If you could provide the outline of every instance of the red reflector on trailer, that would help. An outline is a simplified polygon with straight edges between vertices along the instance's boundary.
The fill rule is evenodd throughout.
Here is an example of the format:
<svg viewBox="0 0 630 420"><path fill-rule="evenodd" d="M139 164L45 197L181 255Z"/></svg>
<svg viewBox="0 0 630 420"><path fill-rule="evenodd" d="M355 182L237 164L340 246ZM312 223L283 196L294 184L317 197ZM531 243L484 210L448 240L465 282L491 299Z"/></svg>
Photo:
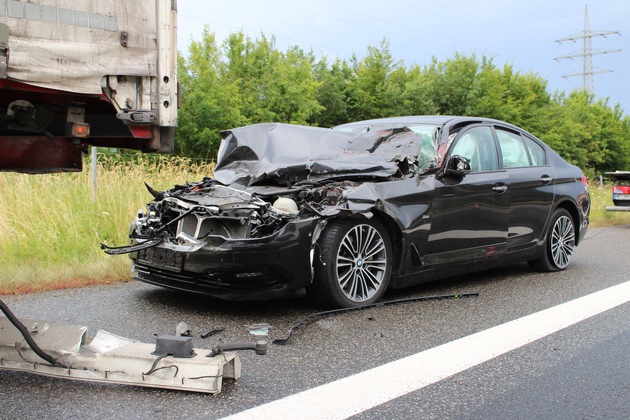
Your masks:
<svg viewBox="0 0 630 420"><path fill-rule="evenodd" d="M71 131L72 133L72 137L81 138L86 138L89 136L90 132L90 124L86 123L73 122Z"/></svg>

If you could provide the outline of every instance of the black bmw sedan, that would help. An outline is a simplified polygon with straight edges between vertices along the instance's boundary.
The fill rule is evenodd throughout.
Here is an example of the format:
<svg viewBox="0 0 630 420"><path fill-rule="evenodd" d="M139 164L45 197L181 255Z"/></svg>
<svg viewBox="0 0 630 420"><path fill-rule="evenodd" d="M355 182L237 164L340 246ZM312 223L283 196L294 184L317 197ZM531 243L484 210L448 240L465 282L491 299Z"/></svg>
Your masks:
<svg viewBox="0 0 630 420"><path fill-rule="evenodd" d="M131 225L131 246L105 249L110 254L130 253L138 280L169 288L201 293L229 300L259 300L289 296L305 289L320 304L332 308L360 306L378 301L388 288L399 288L524 260L538 270L554 271L567 269L575 249L585 235L589 222L590 200L584 175L533 135L513 125L486 118L446 116L410 116L356 122L329 129L273 123L255 125L224 131L214 176L159 192L149 189L155 198Z"/></svg>

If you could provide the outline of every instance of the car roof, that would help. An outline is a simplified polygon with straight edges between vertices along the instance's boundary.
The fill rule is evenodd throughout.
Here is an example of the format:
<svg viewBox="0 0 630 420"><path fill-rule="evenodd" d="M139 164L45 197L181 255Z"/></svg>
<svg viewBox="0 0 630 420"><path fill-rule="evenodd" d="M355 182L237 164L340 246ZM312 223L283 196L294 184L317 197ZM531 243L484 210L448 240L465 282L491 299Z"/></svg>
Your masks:
<svg viewBox="0 0 630 420"><path fill-rule="evenodd" d="M373 119L347 123L332 127L334 129L346 127L370 125L389 124L402 124L406 125L413 124L427 124L444 126L448 125L452 126L463 122L476 123L485 123L498 124L521 132L527 134L532 137L537 138L522 128L507 122L495 119L482 117L466 116L434 115L422 115L420 116L403 116L383 118Z"/></svg>
<svg viewBox="0 0 630 420"><path fill-rule="evenodd" d="M466 118L468 117L448 116L439 115L435 116L426 116L405 116L382 118L366 120L348 123L337 126L338 127L372 124L395 124L399 123L410 124L408 123L417 124L432 124L443 125L454 119Z"/></svg>
<svg viewBox="0 0 630 420"><path fill-rule="evenodd" d="M500 124L513 127L523 131L523 129L501 120L494 119L490 118L470 116L433 115L423 115L419 116L400 116L374 119L352 122L339 125L332 128L343 127L347 127L356 125L383 124L424 124L445 125L449 123L454 123L467 121L474 122L483 122Z"/></svg>

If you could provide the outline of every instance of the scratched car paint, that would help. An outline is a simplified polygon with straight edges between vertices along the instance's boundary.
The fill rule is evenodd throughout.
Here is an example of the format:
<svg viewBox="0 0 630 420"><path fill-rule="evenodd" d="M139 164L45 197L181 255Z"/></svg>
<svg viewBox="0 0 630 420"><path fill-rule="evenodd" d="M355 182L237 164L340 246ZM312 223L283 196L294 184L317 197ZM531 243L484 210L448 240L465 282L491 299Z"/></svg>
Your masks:
<svg viewBox="0 0 630 420"><path fill-rule="evenodd" d="M399 288L518 261L527 261L535 268L546 271L565 270L588 227L590 200L582 170L568 163L534 136L508 123L484 118L438 116L434 117L400 117L351 123L329 129L273 123L261 124L224 131L214 176L159 192L149 189L154 198L131 225L131 246L105 249L110 254L130 253L138 280L164 287L206 294L229 300L260 300L287 297L305 289L315 300L328 307L351 307L377 302L389 288Z"/></svg>

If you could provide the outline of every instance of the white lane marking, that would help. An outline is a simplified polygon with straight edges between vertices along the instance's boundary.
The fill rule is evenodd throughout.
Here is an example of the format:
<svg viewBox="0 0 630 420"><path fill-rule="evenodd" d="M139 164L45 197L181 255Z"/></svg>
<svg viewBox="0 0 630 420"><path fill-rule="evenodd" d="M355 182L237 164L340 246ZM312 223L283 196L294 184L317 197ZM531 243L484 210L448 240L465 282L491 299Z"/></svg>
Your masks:
<svg viewBox="0 0 630 420"><path fill-rule="evenodd" d="M232 415L229 419L342 419L362 412L466 370L615 307L630 301L630 282L626 282L494 327L450 342L399 360L326 384Z"/></svg>

